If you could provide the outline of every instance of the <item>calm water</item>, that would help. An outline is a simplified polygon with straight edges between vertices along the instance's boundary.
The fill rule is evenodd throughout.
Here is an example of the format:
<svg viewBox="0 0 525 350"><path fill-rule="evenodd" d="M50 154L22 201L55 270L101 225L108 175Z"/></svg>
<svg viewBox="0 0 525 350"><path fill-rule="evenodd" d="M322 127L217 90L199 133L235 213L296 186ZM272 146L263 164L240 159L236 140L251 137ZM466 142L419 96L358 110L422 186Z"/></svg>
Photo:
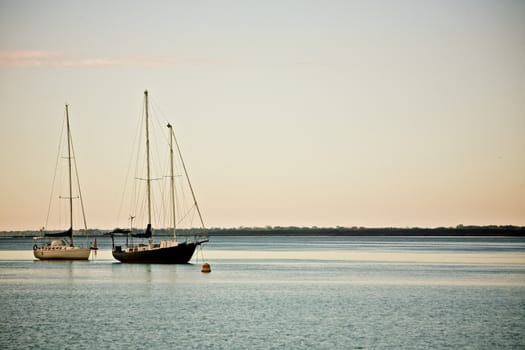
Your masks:
<svg viewBox="0 0 525 350"><path fill-rule="evenodd" d="M0 349L48 349L299 349L423 349L428 348L525 349L525 238L435 238L277 237L216 237L205 247L204 256L212 268L212 274L201 274L200 269L201 259L192 265L129 265L118 263L111 257L109 241L99 239L100 250L91 262L50 262L32 261L32 239L0 239Z"/></svg>

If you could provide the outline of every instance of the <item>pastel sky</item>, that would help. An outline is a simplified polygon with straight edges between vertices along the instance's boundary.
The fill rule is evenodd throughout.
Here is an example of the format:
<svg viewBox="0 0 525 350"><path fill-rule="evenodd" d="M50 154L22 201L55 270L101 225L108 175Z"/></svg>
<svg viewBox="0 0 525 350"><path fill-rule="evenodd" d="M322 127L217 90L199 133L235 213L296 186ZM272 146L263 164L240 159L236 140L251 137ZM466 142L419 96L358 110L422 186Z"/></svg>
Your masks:
<svg viewBox="0 0 525 350"><path fill-rule="evenodd" d="M123 180L145 88L174 125L208 227L268 226L440 226L502 224L525 225L525 2L500 0L300 1L152 1L0 0L0 230L32 230L44 226L65 102L70 103L71 121L89 228L111 228L125 224L117 222Z"/></svg>

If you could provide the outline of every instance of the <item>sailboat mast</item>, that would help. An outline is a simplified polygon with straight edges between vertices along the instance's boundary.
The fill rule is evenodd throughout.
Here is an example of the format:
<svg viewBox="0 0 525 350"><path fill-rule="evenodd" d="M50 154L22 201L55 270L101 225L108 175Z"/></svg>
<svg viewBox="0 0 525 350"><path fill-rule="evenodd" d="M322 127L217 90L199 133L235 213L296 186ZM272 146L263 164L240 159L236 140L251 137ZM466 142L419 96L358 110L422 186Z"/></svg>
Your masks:
<svg viewBox="0 0 525 350"><path fill-rule="evenodd" d="M72 192L72 178L71 155L71 144L70 127L68 110L68 106L67 104L65 105L66 109L66 118L67 130L68 152L68 164L69 186L69 194L70 216L70 228L72 231L73 227L73 206L72 199L73 201ZM73 237L71 234L71 243L73 246Z"/></svg>
<svg viewBox="0 0 525 350"><path fill-rule="evenodd" d="M176 240L176 219L175 196L174 176L173 153L173 133L171 124L168 123L167 126L169 128L170 136L170 182L171 186L170 190L172 211L173 221L173 239Z"/></svg>
<svg viewBox="0 0 525 350"><path fill-rule="evenodd" d="M148 225L151 225L151 191L150 187L151 183L150 172L150 157L149 134L149 116L148 97L148 93L147 89L144 93L145 97L145 106L146 128L146 141L147 163L147 187L148 219Z"/></svg>

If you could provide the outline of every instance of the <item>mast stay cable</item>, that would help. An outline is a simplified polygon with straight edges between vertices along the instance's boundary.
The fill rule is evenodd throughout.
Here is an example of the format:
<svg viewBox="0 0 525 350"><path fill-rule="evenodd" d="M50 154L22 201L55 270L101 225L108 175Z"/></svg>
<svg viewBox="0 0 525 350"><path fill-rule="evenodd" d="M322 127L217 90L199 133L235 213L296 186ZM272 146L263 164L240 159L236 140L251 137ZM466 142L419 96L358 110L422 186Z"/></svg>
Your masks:
<svg viewBox="0 0 525 350"><path fill-rule="evenodd" d="M64 121L62 124L62 128L60 134L58 147L56 160L55 163L55 168L52 182L51 191L48 204L48 209L46 218L45 225L43 229L47 228L50 213L51 209L51 205L54 191L54 187L56 182L56 178L58 166L58 161L60 157L60 152L62 145L63 137L65 122L65 111L64 113Z"/></svg>

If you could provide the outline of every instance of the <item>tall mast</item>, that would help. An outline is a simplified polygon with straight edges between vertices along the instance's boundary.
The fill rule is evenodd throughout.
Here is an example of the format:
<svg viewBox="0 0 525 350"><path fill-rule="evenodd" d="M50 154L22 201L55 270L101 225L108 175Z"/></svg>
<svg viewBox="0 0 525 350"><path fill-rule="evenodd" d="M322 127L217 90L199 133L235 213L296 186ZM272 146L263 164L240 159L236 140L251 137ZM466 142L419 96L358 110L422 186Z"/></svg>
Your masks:
<svg viewBox="0 0 525 350"><path fill-rule="evenodd" d="M176 240L176 219L175 196L174 176L173 153L173 133L171 124L168 123L167 126L169 128L170 136L170 177L171 191L170 191L172 211L173 221L173 239Z"/></svg>
<svg viewBox="0 0 525 350"><path fill-rule="evenodd" d="M68 163L69 185L69 194L70 216L70 230L74 229L73 228L73 206L72 199L73 201L72 192L72 179L71 156L71 143L70 128L68 110L68 106L67 104L65 105L66 109L66 118L67 130L68 152ZM73 245L73 235L71 235L71 245Z"/></svg>
<svg viewBox="0 0 525 350"><path fill-rule="evenodd" d="M148 220L148 226L152 225L151 224L151 194L150 185L151 181L150 174L150 158L149 135L149 120L148 93L147 89L144 93L145 97L145 105L146 127L146 141L147 163L147 186Z"/></svg>

